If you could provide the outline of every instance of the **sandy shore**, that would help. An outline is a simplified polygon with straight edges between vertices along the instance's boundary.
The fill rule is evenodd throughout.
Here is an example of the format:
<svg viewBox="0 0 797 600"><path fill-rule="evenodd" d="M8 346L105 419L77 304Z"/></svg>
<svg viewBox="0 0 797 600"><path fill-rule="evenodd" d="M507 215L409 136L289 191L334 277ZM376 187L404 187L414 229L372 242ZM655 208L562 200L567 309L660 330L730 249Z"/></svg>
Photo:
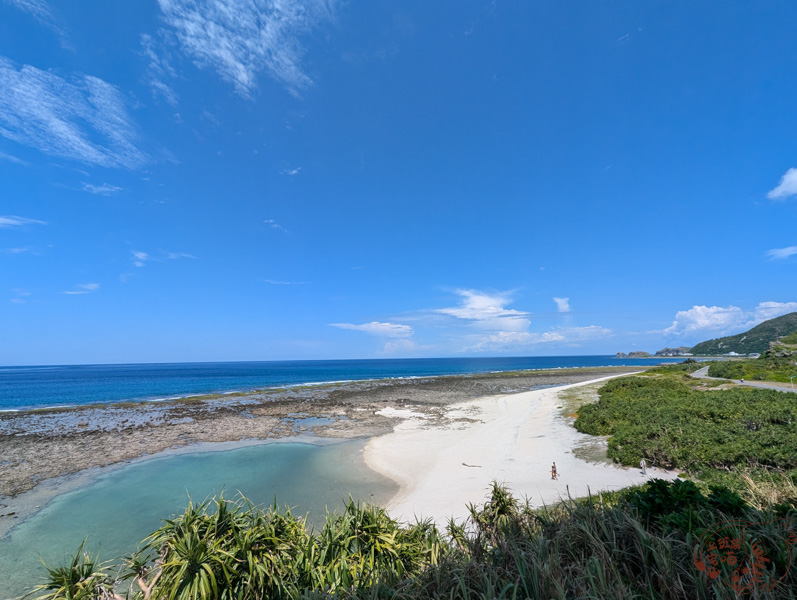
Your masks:
<svg viewBox="0 0 797 600"><path fill-rule="evenodd" d="M506 483L517 497L528 497L534 506L555 502L570 495L577 497L601 490L614 490L645 481L640 469L615 466L599 459L601 439L579 433L572 425L573 416L565 414L563 391L612 378L606 377L589 381L555 388L507 395L496 395L467 401L448 406L448 423L432 423L421 413L392 410L390 414L404 418L391 433L371 440L365 448L365 462L373 469L397 482L401 489L386 507L392 517L412 522L415 517L432 519L444 525L451 515L460 521L468 516L467 503L482 504L493 480ZM673 479L678 473L648 467L646 476ZM551 468L554 461L560 478L551 480ZM592 460L584 460L585 449L592 447Z"/></svg>
<svg viewBox="0 0 797 600"><path fill-rule="evenodd" d="M394 380L379 380L264 390L237 394L208 396L168 402L126 403L33 411L0 413L0 520L15 512L8 500L49 480L94 468L114 465L174 448L187 447L202 443L235 442L250 440L271 440L306 435L339 439L366 438L390 432L402 419L379 412L386 407L409 407L425 416L429 422L448 422L447 407L451 404L490 395L514 393L549 386L588 380L607 373L618 373L618 367L603 367Z"/></svg>

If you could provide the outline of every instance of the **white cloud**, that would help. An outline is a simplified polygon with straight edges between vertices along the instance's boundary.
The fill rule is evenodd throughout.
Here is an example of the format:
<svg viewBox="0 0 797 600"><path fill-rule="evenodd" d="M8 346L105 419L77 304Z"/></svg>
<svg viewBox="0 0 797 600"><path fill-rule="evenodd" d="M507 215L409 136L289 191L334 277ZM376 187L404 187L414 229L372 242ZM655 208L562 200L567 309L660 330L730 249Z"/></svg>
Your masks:
<svg viewBox="0 0 797 600"><path fill-rule="evenodd" d="M783 303L771 301L767 302L761 302L754 310L752 322L753 325L788 313L797 311L797 302L789 302Z"/></svg>
<svg viewBox="0 0 797 600"><path fill-rule="evenodd" d="M123 97L115 87L98 78L85 75L76 75L72 83L54 74L26 65L18 69L6 58L0 56L0 135L15 142L35 148L46 154L79 161L87 164L109 167L137 168L148 162L148 157L139 147L138 129L128 115Z"/></svg>
<svg viewBox="0 0 797 600"><path fill-rule="evenodd" d="M311 85L312 81L303 71L300 63L304 51L298 37L323 21L331 19L334 0L158 0L165 22L173 29L182 49L201 68L212 68L223 79L231 83L240 95L250 96L257 86L256 77L263 71L283 83L292 94Z"/></svg>
<svg viewBox="0 0 797 600"><path fill-rule="evenodd" d="M690 309L677 312L672 325L663 331L667 334L685 334L697 331L726 331L739 325L746 320L745 313L741 308L734 306L723 307L715 306L701 306L695 305Z"/></svg>
<svg viewBox="0 0 797 600"><path fill-rule="evenodd" d="M338 328L365 332L374 335L395 338L406 338L412 336L414 332L411 326L400 324L390 323L386 323L374 321L369 323L360 324L344 323L334 323L329 325Z"/></svg>
<svg viewBox="0 0 797 600"><path fill-rule="evenodd" d="M38 18L45 19L52 18L52 11L48 3L43 0L4 0L9 4L18 8Z"/></svg>
<svg viewBox="0 0 797 600"><path fill-rule="evenodd" d="M270 219L266 219L268 220L264 220L264 223L268 224L270 228L276 230L281 231L285 233L291 233L275 221L276 220Z"/></svg>
<svg viewBox="0 0 797 600"><path fill-rule="evenodd" d="M155 255L141 251L131 251L133 256L132 260L135 267L144 267L148 261L161 261L183 259L183 258L192 259L196 259L196 256L187 253L179 252L174 252L160 251Z"/></svg>
<svg viewBox="0 0 797 600"><path fill-rule="evenodd" d="M303 285L307 282L293 281L286 281L266 279L261 278L262 281L271 285Z"/></svg>
<svg viewBox="0 0 797 600"><path fill-rule="evenodd" d="M296 167L298 168L288 169L284 169L279 173L285 175L294 176L298 174L302 169L302 167Z"/></svg>
<svg viewBox="0 0 797 600"><path fill-rule="evenodd" d="M30 164L14 156L1 152L0 153L0 159L8 161L20 165L26 166Z"/></svg>
<svg viewBox="0 0 797 600"><path fill-rule="evenodd" d="M149 257L148 253L140 251L132 251L133 257L133 262L134 266L139 267L144 267Z"/></svg>
<svg viewBox="0 0 797 600"><path fill-rule="evenodd" d="M490 294L476 290L455 290L462 299L458 307L438 309L436 312L468 321L478 328L500 331L525 331L532 322L527 318L527 313L504 307L512 301L508 292Z"/></svg>
<svg viewBox="0 0 797 600"><path fill-rule="evenodd" d="M382 351L377 354L383 355L393 355L401 353L405 353L417 350L419 348L415 342L409 339L403 338L390 338L385 344Z"/></svg>
<svg viewBox="0 0 797 600"><path fill-rule="evenodd" d="M29 224L33 224L46 225L46 222L34 219L27 218L16 216L9 215L7 216L0 216L0 228L14 227Z"/></svg>
<svg viewBox="0 0 797 600"><path fill-rule="evenodd" d="M557 306L557 310L561 313L565 313L570 312L569 298L562 298L554 297L553 299Z"/></svg>
<svg viewBox="0 0 797 600"><path fill-rule="evenodd" d="M176 93L170 85L166 83L166 80L176 78L177 74L166 57L163 45L156 51L156 43L150 35L144 34L141 37L141 45L145 56L149 59L149 63L146 74L146 79L152 90L153 96L163 98L170 106L177 106L178 102L178 97Z"/></svg>
<svg viewBox="0 0 797 600"><path fill-rule="evenodd" d="M65 33L49 4L43 0L4 0L8 3L31 15L38 21L62 37L64 37Z"/></svg>
<svg viewBox="0 0 797 600"><path fill-rule="evenodd" d="M597 326L575 327L565 327L543 332L532 332L528 330L531 324L528 313L505 307L511 302L511 292L488 293L476 290L457 290L456 293L462 298L458 307L439 309L435 312L455 317L466 321L474 328L481 330L485 333L468 336L469 341L464 351L502 351L527 348L531 346L548 343L573 344L588 340L612 335L612 330ZM570 310L568 298L554 298L561 313Z"/></svg>
<svg viewBox="0 0 797 600"><path fill-rule="evenodd" d="M578 327L562 328L540 333L530 332L516 332L502 331L486 337L467 349L474 351L503 351L515 348L520 349L547 343L576 344L586 341L608 337L614 334L611 329L598 326Z"/></svg>
<svg viewBox="0 0 797 600"><path fill-rule="evenodd" d="M766 252L767 256L771 259L785 259L797 254L797 246L784 247L786 248L772 249Z"/></svg>
<svg viewBox="0 0 797 600"><path fill-rule="evenodd" d="M31 293L23 289L12 289L16 297L10 299L10 303L21 304L25 304L26 302L25 297L31 296Z"/></svg>
<svg viewBox="0 0 797 600"><path fill-rule="evenodd" d="M196 259L197 257L188 253L180 252L163 252L163 260L174 260L186 258L187 259Z"/></svg>
<svg viewBox="0 0 797 600"><path fill-rule="evenodd" d="M770 301L760 303L751 311L746 311L733 305L725 307L713 306L694 306L690 309L683 311L678 311L672 325L661 332L666 334L683 335L698 332L710 332L717 335L723 335L748 329L766 320L792 312L797 311L797 302L789 302L785 303Z"/></svg>
<svg viewBox="0 0 797 600"><path fill-rule="evenodd" d="M782 177L779 185L768 193L767 197L771 199L784 199L791 196L797 195L797 168L789 168Z"/></svg>
<svg viewBox="0 0 797 600"><path fill-rule="evenodd" d="M123 190L123 188L109 184L94 185L89 183L83 182L82 187L83 191L98 195L104 195L106 196L111 195Z"/></svg>
<svg viewBox="0 0 797 600"><path fill-rule="evenodd" d="M62 292L62 294L71 295L80 295L92 293L100 288L100 284L96 283L89 283L87 284L82 284L76 285L74 290L66 291Z"/></svg>

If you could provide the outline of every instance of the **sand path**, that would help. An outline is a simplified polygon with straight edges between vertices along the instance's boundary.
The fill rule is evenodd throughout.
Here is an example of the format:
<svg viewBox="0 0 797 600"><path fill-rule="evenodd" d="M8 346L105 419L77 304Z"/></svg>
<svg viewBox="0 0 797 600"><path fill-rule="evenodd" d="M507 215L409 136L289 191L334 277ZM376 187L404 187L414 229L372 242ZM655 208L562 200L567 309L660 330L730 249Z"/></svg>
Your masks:
<svg viewBox="0 0 797 600"><path fill-rule="evenodd" d="M561 415L559 391L611 378L607 377L586 382L510 395L487 397L452 405L447 415L455 421L448 425L428 425L421 415L393 410L393 415L406 417L391 433L371 440L364 450L365 461L371 468L396 481L401 489L387 505L390 515L400 520L431 517L439 524L445 524L451 515L460 521L468 516L467 503L481 504L493 480L506 483L517 497L527 496L534 506L555 502L571 493L573 497L588 495L588 491L613 490L646 481L640 470L579 459L573 453L573 449L596 438L575 431L571 419ZM648 468L646 477L675 478L678 473ZM551 465L555 460L560 478L551 480Z"/></svg>

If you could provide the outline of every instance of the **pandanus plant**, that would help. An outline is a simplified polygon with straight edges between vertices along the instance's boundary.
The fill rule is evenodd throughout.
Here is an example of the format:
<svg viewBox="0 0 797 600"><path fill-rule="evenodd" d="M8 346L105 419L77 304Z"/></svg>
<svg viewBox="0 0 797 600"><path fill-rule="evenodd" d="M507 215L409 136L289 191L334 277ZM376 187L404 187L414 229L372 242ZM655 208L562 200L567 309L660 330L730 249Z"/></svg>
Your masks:
<svg viewBox="0 0 797 600"><path fill-rule="evenodd" d="M233 502L221 497L217 500L195 504L191 500L182 515L165 521L162 527L145 539L141 550L126 559L125 572L120 578L111 577L103 565L80 550L70 566L51 570L48 583L37 587L35 591L48 591L36 600L123 600L113 589L123 580L132 581L126 596L131 600L261 600L276 598L296 598L308 593L343 595L382 588L396 583L406 575L437 564L448 547L431 520L404 527L389 517L383 508L356 502L350 498L340 513L327 514L326 521L318 532L308 531L304 519L294 516L290 509L280 509L275 505L265 512L243 498Z"/></svg>
<svg viewBox="0 0 797 600"><path fill-rule="evenodd" d="M53 568L45 566L48 573L45 582L36 586L29 596L38 592L42 592L36 600L123 600L113 591L116 580L107 569L107 565L100 563L98 558L83 551L85 540L79 547L70 564Z"/></svg>

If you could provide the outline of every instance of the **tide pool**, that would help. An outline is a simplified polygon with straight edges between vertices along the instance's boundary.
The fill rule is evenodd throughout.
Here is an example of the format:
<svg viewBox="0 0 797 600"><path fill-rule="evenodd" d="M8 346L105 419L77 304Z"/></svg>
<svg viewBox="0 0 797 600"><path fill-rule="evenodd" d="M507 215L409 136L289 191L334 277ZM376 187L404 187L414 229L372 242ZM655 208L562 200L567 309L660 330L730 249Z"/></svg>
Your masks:
<svg viewBox="0 0 797 600"><path fill-rule="evenodd" d="M39 511L12 529L0 542L0 599L7 600L28 592L46 573L40 558L50 565L60 564L73 554L85 538L88 551L99 552L101 560L110 560L133 552L140 541L160 526L162 519L181 513L190 498L197 502L224 492L224 497L232 499L240 492L257 505L270 505L276 500L280 506L290 505L298 516L308 515L309 524L322 523L327 507L331 512L349 497L383 505L397 490L396 485L367 468L362 459L363 439L322 446L304 443L283 442L249 446L230 450L164 455L128 465L101 475L88 486L57 496Z"/></svg>

